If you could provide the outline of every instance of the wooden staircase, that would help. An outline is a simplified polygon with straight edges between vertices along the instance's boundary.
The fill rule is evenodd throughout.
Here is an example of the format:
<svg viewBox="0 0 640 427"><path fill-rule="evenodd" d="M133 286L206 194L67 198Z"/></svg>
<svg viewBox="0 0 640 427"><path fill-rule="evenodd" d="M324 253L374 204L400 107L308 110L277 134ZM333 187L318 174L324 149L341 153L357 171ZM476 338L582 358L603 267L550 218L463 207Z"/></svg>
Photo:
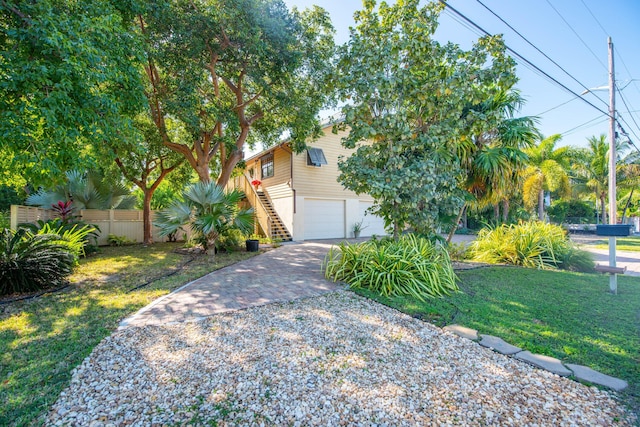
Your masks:
<svg viewBox="0 0 640 427"><path fill-rule="evenodd" d="M279 217L267 195L262 191L257 191L260 202L267 213L270 221L270 228L271 234L269 237L276 239L280 241L292 241L292 236L285 226L280 217Z"/></svg>

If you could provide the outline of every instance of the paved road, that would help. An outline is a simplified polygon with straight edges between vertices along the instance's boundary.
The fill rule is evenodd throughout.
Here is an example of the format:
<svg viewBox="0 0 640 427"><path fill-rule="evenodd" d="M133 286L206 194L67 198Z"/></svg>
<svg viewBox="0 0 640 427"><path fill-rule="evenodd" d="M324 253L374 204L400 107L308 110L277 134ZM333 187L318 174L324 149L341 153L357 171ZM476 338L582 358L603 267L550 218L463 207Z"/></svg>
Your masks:
<svg viewBox="0 0 640 427"><path fill-rule="evenodd" d="M572 234L571 239L580 246L580 248L589 252L592 253L597 264L605 265L609 265L609 249L600 249L592 247L589 243L608 241L607 237L588 235ZM616 267L628 267L624 275L636 276L640 276L640 252L624 251L616 250Z"/></svg>
<svg viewBox="0 0 640 427"><path fill-rule="evenodd" d="M636 276L640 276L640 253L627 251L616 251L616 267L628 267L624 275ZM609 249L598 249L584 245L586 246L581 246L581 248L593 254L597 264L604 265L609 265Z"/></svg>

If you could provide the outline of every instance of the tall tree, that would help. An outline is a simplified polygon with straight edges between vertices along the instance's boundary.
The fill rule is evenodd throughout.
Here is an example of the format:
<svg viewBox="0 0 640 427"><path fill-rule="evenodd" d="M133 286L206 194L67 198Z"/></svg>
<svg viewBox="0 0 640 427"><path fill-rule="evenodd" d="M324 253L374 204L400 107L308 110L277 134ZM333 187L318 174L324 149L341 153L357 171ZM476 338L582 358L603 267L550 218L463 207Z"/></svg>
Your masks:
<svg viewBox="0 0 640 427"><path fill-rule="evenodd" d="M486 130L481 134L462 135L456 151L465 175L462 187L474 198L460 210L458 218L448 237L449 242L466 207L470 202L480 209L492 204L499 210L499 204L503 203L503 220L507 221L509 200L518 187L519 176L526 164L527 157L523 149L530 147L539 136L535 123L535 119L531 117L514 117L525 102L517 90L499 91L496 96L477 105L468 107L469 111L478 112L482 114L478 119L485 120ZM495 121L491 124L484 118L489 111L497 111L499 115L491 116ZM495 221L499 221L498 213Z"/></svg>
<svg viewBox="0 0 640 427"><path fill-rule="evenodd" d="M607 207L606 202L608 193L609 157L609 146L606 135L602 134L598 136L592 136L588 138L588 147L583 149L577 149L572 168L575 174L574 181L576 182L578 190L584 188L595 196L596 201L599 201L599 205L601 214L600 216L602 223L607 223Z"/></svg>
<svg viewBox="0 0 640 427"><path fill-rule="evenodd" d="M541 140L537 145L526 150L529 160L529 166L524 170L523 199L526 208L531 209L537 206L539 220L544 220L544 191L557 192L563 195L567 195L570 191L569 174L569 147L563 147L555 148L557 143L561 140L562 136L559 134L555 134L545 138L541 136Z"/></svg>
<svg viewBox="0 0 640 427"><path fill-rule="evenodd" d="M155 191L167 176L182 165L186 159L163 145L158 131L146 115L142 114L135 121L135 126L139 133L140 140L134 136L127 144L120 143L107 145L115 157L115 162L125 178L137 186L143 192L143 244L153 244L151 213L151 201ZM181 129L168 121L168 132L180 139L179 133ZM175 176L180 177L185 185L189 175L184 173Z"/></svg>
<svg viewBox="0 0 640 427"><path fill-rule="evenodd" d="M629 193L625 195L625 199L622 216L622 221L624 222L630 208L634 207L630 205L634 199L638 199L638 195L637 190L640 189L640 152L634 151L626 155L618 169L618 173L617 182L621 190L625 190Z"/></svg>
<svg viewBox="0 0 640 427"><path fill-rule="evenodd" d="M272 145L288 132L295 151L303 150L307 139L318 135L320 131L317 114L327 100L326 80L334 51L333 29L325 11L317 7L304 12L288 11L282 0L168 0L150 3L148 12L138 17L140 29L147 41L147 59L145 70L150 86L147 96L153 121L158 129L164 145L185 157L203 182L210 181L210 170L219 170L218 184L225 185L234 167L241 159L244 146L259 141ZM188 140L176 140L168 133L166 122L169 117L177 118L184 123L189 133Z"/></svg>
<svg viewBox="0 0 640 427"><path fill-rule="evenodd" d="M111 0L94 0L90 1L58 0L18 1L0 0L0 136L0 153L12 160L0 163L1 168L9 167L13 175L19 175L36 185L64 181L64 171L86 166L80 163L91 161L85 154L88 141L113 137L128 126L127 114L138 109L144 100L139 69L135 62L140 49L131 31L132 14L135 1ZM5 176L0 169L0 180Z"/></svg>
<svg viewBox="0 0 640 427"><path fill-rule="evenodd" d="M462 171L456 155L457 143L465 132L480 135L488 131L487 122L494 123L501 113L495 109L482 110L474 108L512 87L516 80L513 60L505 55L505 49L500 37L482 37L468 52L451 43L442 45L433 39L442 5L429 3L421 7L418 0L400 1L394 5L366 0L361 11L355 14L356 27L351 30L349 43L341 50L338 79L342 99L349 102L343 109L345 117L343 127L351 130L342 143L346 148L358 148L353 155L340 162L340 181L347 189L371 195L376 203L374 212L385 219L386 225L393 228L395 237L408 225L419 231L432 232L443 217L453 218L462 204L462 193L459 187Z"/></svg>

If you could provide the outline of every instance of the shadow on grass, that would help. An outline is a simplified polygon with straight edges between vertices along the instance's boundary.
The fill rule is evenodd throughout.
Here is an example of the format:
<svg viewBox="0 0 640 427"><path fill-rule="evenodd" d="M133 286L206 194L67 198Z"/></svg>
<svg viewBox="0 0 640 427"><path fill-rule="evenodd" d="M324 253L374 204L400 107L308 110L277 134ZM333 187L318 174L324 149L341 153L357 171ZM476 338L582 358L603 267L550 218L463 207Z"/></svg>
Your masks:
<svg viewBox="0 0 640 427"><path fill-rule="evenodd" d="M125 292L133 285L142 283L152 276L158 277L175 268L185 257L172 252L176 245L159 244L146 248L140 246L106 248L99 254L82 261L75 278L83 278L81 282L55 293L49 293L37 298L0 305L0 402L0 426L42 425L47 412L62 390L68 385L72 372L102 339L111 334L122 319L164 294L209 272L254 255L242 252L217 256L214 265L205 257L201 257L173 276L161 279L147 287L131 292ZM116 280L101 281L101 277L112 277L116 274Z"/></svg>

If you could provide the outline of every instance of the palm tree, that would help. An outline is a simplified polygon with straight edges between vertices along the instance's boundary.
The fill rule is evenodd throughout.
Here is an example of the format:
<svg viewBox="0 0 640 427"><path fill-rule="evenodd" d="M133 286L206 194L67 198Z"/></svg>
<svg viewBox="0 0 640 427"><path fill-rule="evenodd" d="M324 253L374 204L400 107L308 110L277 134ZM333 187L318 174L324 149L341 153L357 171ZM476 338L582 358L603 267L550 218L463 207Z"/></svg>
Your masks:
<svg viewBox="0 0 640 427"><path fill-rule="evenodd" d="M622 216L623 224L626 217L627 211L634 195L635 190L640 187L640 152L634 151L625 157L618 168L618 174L617 181L619 189L628 191L624 205Z"/></svg>
<svg viewBox="0 0 640 427"><path fill-rule="evenodd" d="M588 147L576 152L572 168L575 174L574 178L577 192L590 192L595 195L596 202L600 201L601 222L606 223L607 210L606 200L608 192L609 158L608 159L609 147L606 135L602 134L599 137L593 136L588 138Z"/></svg>
<svg viewBox="0 0 640 427"><path fill-rule="evenodd" d="M509 198L512 194L514 182L519 175L519 171L524 167L526 159L523 149L530 146L539 135L535 125L536 119L532 117L513 117L523 104L523 99L518 91L513 90L502 92L492 99L473 109L475 113L498 115L496 126L485 132L462 138L458 146L458 157L467 177L462 186L471 197L473 201L465 204L461 210L454 227L449 234L449 241L463 213L471 203L481 208L490 205L498 206L499 203L503 203L503 213L506 218L508 214Z"/></svg>
<svg viewBox="0 0 640 427"><path fill-rule="evenodd" d="M537 204L539 220L544 220L544 191L559 192L562 196L566 195L570 192L569 177L568 171L569 169L569 147L554 148L561 137L559 133L546 138L542 137L539 144L525 151L529 158L529 164L523 172L523 200L526 208L533 209Z"/></svg>
<svg viewBox="0 0 640 427"><path fill-rule="evenodd" d="M222 187L212 182L199 182L187 188L183 194L183 201L176 201L168 208L156 214L156 224L161 230L159 235L164 236L175 233L184 226L188 225L203 245L206 253L213 257L215 253L216 241L220 235L230 229L236 228L247 235L253 228L253 209L240 209L238 204L244 197L244 193L237 190L225 193Z"/></svg>
<svg viewBox="0 0 640 427"><path fill-rule="evenodd" d="M74 209L133 209L137 198L131 194L131 190L121 183L109 181L99 169L86 172L74 170L66 172L66 182L48 190L42 189L28 197L25 203L29 205L40 206L47 209L61 201L72 201Z"/></svg>

